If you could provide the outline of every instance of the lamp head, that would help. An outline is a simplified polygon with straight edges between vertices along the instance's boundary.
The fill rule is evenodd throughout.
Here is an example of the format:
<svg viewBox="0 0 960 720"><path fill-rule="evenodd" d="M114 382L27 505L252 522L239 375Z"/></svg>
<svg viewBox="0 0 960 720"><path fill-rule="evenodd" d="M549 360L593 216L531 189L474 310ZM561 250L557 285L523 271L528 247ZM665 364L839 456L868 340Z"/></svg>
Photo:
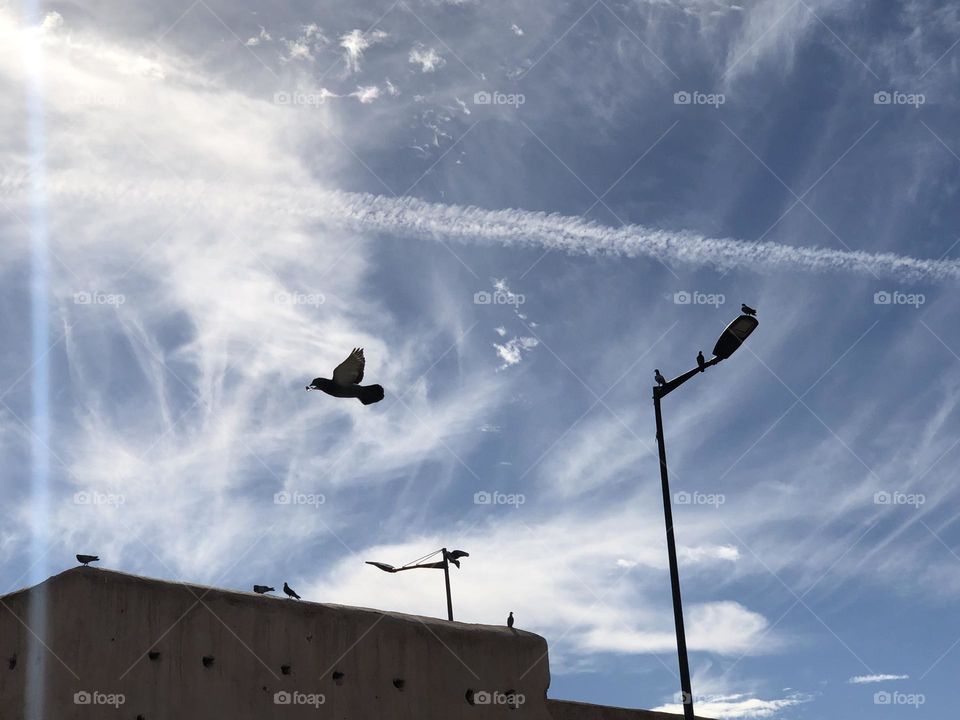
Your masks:
<svg viewBox="0 0 960 720"><path fill-rule="evenodd" d="M732 321L725 329L717 341L712 354L721 359L727 359L734 353L759 324L757 318L753 316L742 314Z"/></svg>

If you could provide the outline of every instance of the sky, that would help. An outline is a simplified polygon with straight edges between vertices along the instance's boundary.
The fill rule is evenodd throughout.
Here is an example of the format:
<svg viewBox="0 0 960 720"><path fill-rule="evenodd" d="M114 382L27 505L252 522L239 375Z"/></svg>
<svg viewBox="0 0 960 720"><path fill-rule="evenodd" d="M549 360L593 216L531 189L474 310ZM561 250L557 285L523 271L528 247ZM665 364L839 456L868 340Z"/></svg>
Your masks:
<svg viewBox="0 0 960 720"><path fill-rule="evenodd" d="M0 461L0 594L31 585L74 565L73 553L98 553L104 568L241 590L287 581L306 599L444 616L443 580L420 571L386 576L363 561L403 564L444 546L470 552L451 579L457 620L500 625L513 610L518 627L544 635L550 645L551 697L629 707L678 709L678 673L651 395L654 367L671 378L693 367L745 303L757 309L760 326L738 352L663 401L692 683L698 713L718 718L925 718L953 714L960 653L960 529L954 468L960 456L960 342L956 306L960 274L959 6L929 2L646 0L565 3L411 0L346 3L74 0L51 3L0 2ZM386 387L386 400L371 407L303 390L312 377L327 375L355 347L366 348L366 379Z"/></svg>

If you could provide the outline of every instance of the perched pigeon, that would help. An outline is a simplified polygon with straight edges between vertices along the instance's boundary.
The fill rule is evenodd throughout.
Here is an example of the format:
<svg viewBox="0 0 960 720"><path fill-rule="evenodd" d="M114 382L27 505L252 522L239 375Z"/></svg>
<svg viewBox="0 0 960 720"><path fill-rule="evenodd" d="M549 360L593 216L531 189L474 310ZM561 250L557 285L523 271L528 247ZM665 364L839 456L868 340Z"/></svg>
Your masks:
<svg viewBox="0 0 960 720"><path fill-rule="evenodd" d="M663 386L667 383L665 379L660 372L659 369L655 369L655 379L659 386Z"/></svg>
<svg viewBox="0 0 960 720"><path fill-rule="evenodd" d="M512 611L508 614L507 623L508 628L513 628L514 624L514 619Z"/></svg>
<svg viewBox="0 0 960 720"><path fill-rule="evenodd" d="M461 550L455 550L447 553L446 557L449 562L454 564L457 568L461 568L460 562L460 558L469 557L469 553Z"/></svg>
<svg viewBox="0 0 960 720"><path fill-rule="evenodd" d="M297 599L301 599L299 595L291 588L290 589L289 585L284 581L283 590L289 597Z"/></svg>
<svg viewBox="0 0 960 720"><path fill-rule="evenodd" d="M741 304L741 311L745 314L751 316L756 316L757 312L756 310L750 307L745 304Z"/></svg>
<svg viewBox="0 0 960 720"><path fill-rule="evenodd" d="M697 356L697 360L698 366L702 372L705 368L705 358L702 352L703 351L699 351Z"/></svg>
<svg viewBox="0 0 960 720"><path fill-rule="evenodd" d="M364 376L365 360L362 348L355 348L347 358L333 370L333 379L321 378L315 378L310 385L306 387L307 390L316 389L335 397L348 398L352 397L357 398L365 405L376 403L384 398L384 388L378 384L364 386L358 385Z"/></svg>
<svg viewBox="0 0 960 720"><path fill-rule="evenodd" d="M254 585L253 590L255 593L262 594L275 591L275 588L263 585Z"/></svg>
<svg viewBox="0 0 960 720"><path fill-rule="evenodd" d="M99 561L99 557L95 555L76 554L76 558L82 565L87 566L91 562Z"/></svg>

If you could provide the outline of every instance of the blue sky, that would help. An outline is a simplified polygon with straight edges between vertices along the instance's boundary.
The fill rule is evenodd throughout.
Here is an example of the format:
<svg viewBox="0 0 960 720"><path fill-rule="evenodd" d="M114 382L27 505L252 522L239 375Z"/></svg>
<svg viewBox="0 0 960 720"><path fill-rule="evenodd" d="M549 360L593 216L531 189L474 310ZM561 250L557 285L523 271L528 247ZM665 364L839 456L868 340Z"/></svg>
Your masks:
<svg viewBox="0 0 960 720"><path fill-rule="evenodd" d="M107 568L235 588L287 580L307 599L443 615L440 578L381 575L362 561L406 562L446 544L472 553L452 579L458 620L500 624L508 612L551 643L552 697L635 707L671 707L678 685L650 393L654 366L670 377L691 367L745 302L759 309L760 328L738 354L669 397L664 406L694 687L701 714L727 718L934 717L950 712L960 653L960 533L954 477L960 421L960 334L957 323L960 134L957 130L960 10L933 3L651 1L562 4L421 0L367 3L174 2L162 6L78 0L35 7L0 3L1 158L0 453L4 464L0 579L5 589L22 588L72 565L74 552L98 552ZM366 347L368 380L386 386L385 401L370 408L302 391L307 381L332 369L354 346Z"/></svg>

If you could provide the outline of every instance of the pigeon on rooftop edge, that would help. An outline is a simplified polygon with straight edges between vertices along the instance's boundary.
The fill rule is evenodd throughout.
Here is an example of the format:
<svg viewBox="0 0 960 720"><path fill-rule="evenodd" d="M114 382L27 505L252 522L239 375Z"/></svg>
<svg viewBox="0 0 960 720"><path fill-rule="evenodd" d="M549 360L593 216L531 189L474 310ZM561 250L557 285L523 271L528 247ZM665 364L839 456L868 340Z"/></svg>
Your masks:
<svg viewBox="0 0 960 720"><path fill-rule="evenodd" d="M91 562L99 561L99 557L95 555L76 554L76 558L82 565L87 566Z"/></svg>
<svg viewBox="0 0 960 720"><path fill-rule="evenodd" d="M284 581L283 590L289 597L297 599L301 599L299 595L291 588L290 589L289 585Z"/></svg>
<svg viewBox="0 0 960 720"><path fill-rule="evenodd" d="M253 590L255 593L262 594L275 591L276 588L263 585L254 585Z"/></svg>
<svg viewBox="0 0 960 720"><path fill-rule="evenodd" d="M364 386L358 385L364 376L365 362L363 348L355 348L348 357L334 369L332 379L324 378L315 378L310 385L305 388L309 390L313 389L320 390L331 396L345 398L357 398L365 405L376 403L384 398L384 388L378 384Z"/></svg>

